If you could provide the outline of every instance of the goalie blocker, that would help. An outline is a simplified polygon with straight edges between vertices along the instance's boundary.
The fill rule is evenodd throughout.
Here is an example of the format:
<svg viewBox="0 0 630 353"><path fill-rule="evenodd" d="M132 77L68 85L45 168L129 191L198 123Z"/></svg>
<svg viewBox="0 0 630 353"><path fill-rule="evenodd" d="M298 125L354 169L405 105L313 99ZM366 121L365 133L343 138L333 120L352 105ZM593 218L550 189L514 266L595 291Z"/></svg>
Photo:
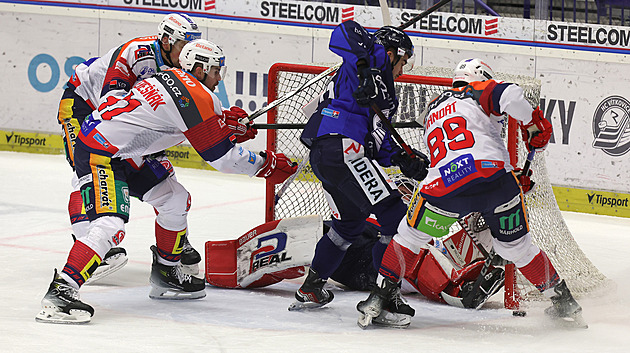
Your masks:
<svg viewBox="0 0 630 353"><path fill-rule="evenodd" d="M257 227L235 240L211 241L206 242L206 279L209 284L225 288L257 288L277 283L285 279L299 278L305 274L318 240L325 232L321 216L305 216L268 222ZM447 238L437 240L420 251L413 267L406 270L403 290L413 292L419 292L429 299L459 307L480 308L490 296L497 292L503 284L503 269L491 266L486 272L492 276L485 276L478 290L471 292L472 285L480 276L485 260L484 254L490 248L491 238L489 231L474 232L479 242L474 242L465 230L461 229ZM378 240L378 224L368 219L366 229L359 240L349 248L338 270L332 275L332 279L354 290L369 290L369 286L376 282L377 270L372 267L371 249L374 242ZM480 251L479 246L484 246L486 251Z"/></svg>

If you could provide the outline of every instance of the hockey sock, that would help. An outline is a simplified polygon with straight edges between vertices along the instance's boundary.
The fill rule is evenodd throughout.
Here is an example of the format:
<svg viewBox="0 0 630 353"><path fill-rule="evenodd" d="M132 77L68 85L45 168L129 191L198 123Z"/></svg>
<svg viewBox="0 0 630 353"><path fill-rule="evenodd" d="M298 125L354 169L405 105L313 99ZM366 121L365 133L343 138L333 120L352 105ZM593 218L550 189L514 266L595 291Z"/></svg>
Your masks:
<svg viewBox="0 0 630 353"><path fill-rule="evenodd" d="M372 250L372 262L375 270L378 270L381 264L383 257L388 245L392 238L392 236L381 236L378 241L373 245Z"/></svg>
<svg viewBox="0 0 630 353"><path fill-rule="evenodd" d="M102 260L94 250L79 240L76 240L70 252L67 261L62 271L62 275L65 274L64 279L70 278L71 279L70 283L75 282L77 290L92 274L100 264Z"/></svg>
<svg viewBox="0 0 630 353"><path fill-rule="evenodd" d="M552 288L559 283L560 279L558 274L546 254L546 253L541 250L528 264L518 269L540 292L543 292L550 288Z"/></svg>
<svg viewBox="0 0 630 353"><path fill-rule="evenodd" d="M68 209L71 225L76 237L80 238L86 234L89 219L88 218L85 212L81 195L81 192L77 190L72 192L69 198Z"/></svg>
<svg viewBox="0 0 630 353"><path fill-rule="evenodd" d="M351 243L342 238L331 228L328 233L323 236L317 243L311 267L318 272L320 278L327 279L334 273L341 263L348 247L349 247ZM342 246L338 246L331 238L331 237L337 240Z"/></svg>
<svg viewBox="0 0 630 353"><path fill-rule="evenodd" d="M168 230L159 225L157 221L155 223L155 230L156 242L159 256L158 260L161 264L172 266L180 260L187 228L178 231Z"/></svg>
<svg viewBox="0 0 630 353"><path fill-rule="evenodd" d="M393 281L397 283L400 279L402 273L403 275L406 269L413 269L417 255L409 249L401 245L392 238L385 252L380 266L379 273L383 276L391 279Z"/></svg>

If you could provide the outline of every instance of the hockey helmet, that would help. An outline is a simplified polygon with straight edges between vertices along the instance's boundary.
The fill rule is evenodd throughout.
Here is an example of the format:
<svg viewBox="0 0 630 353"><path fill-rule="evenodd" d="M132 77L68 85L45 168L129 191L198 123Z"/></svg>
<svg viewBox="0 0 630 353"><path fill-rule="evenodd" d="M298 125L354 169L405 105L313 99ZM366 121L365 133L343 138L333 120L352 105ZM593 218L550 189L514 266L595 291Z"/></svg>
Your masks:
<svg viewBox="0 0 630 353"><path fill-rule="evenodd" d="M454 70L452 86L455 87L460 87L472 82L479 81L484 81L494 78L494 71L484 62L477 58L472 59L464 59L458 63Z"/></svg>
<svg viewBox="0 0 630 353"><path fill-rule="evenodd" d="M407 54L409 59L408 64L413 62L412 58L414 54L414 47L410 38L404 31L392 26L384 26L375 32L376 42L384 46L386 50L393 48L396 50L397 60L392 64L395 65L398 60Z"/></svg>
<svg viewBox="0 0 630 353"><path fill-rule="evenodd" d="M169 45L173 45L177 40L190 41L201 38L201 33L198 28L198 26L188 15L180 13L172 13L165 16L158 26L158 39L162 39L164 35L168 36Z"/></svg>
<svg viewBox="0 0 630 353"><path fill-rule="evenodd" d="M223 51L219 46L207 40L201 39L196 39L186 44L183 48L180 54L179 59L182 69L191 72L196 64L200 64L205 74L210 72L211 67L216 66L220 68L220 75L223 77L226 71L225 58Z"/></svg>

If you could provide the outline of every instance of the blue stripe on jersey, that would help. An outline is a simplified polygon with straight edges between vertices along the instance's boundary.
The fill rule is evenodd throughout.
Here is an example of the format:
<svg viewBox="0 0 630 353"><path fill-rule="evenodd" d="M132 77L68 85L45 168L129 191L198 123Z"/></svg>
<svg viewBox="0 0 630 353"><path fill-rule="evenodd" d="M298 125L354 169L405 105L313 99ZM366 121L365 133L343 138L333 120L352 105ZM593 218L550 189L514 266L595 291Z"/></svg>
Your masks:
<svg viewBox="0 0 630 353"><path fill-rule="evenodd" d="M228 151L234 147L234 145L231 141L229 137L223 140L210 148L204 151L197 151L202 158L208 162L212 162L224 156Z"/></svg>
<svg viewBox="0 0 630 353"><path fill-rule="evenodd" d="M500 83L495 86L492 92L492 98L491 96L493 110L498 114L496 115L501 115L503 112L503 110L499 103L501 97L504 91L511 83Z"/></svg>

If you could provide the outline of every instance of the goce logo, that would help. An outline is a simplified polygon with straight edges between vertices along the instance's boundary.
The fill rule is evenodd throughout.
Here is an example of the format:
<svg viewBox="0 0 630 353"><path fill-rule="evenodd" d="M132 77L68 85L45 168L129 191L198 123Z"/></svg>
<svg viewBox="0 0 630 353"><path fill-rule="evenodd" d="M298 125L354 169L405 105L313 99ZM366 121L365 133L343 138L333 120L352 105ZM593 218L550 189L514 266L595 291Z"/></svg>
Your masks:
<svg viewBox="0 0 630 353"><path fill-rule="evenodd" d="M610 96L603 100L599 105L595 111L593 119L593 128L594 138L593 147L601 149L605 153L612 156L622 156L630 150L630 102L621 96Z"/></svg>
<svg viewBox="0 0 630 353"><path fill-rule="evenodd" d="M281 232L279 233L271 234L258 239L257 249L252 254L250 267L252 272L254 272L261 268L286 261L291 260L286 251L285 251L287 239L286 233Z"/></svg>

